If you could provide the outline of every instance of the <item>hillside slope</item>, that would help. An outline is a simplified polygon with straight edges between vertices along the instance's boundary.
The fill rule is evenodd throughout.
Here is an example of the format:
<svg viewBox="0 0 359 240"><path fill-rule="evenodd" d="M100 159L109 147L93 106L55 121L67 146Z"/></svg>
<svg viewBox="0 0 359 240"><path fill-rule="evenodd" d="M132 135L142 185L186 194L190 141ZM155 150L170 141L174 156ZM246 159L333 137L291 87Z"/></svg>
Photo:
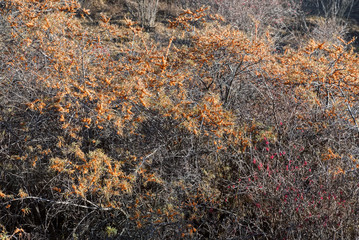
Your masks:
<svg viewBox="0 0 359 240"><path fill-rule="evenodd" d="M1 4L0 88L0 238L8 239L354 239L359 237L358 203L359 81L359 57L352 45L354 40L344 37L347 29L342 20L316 17L301 18L296 5L286 5L273 9L274 0L259 9L254 8L253 2L246 2L242 10L255 17L234 20L237 13L228 13L226 20L214 11L226 13L226 5L214 5L211 10L205 7L181 11L168 1L159 2L158 19L153 23L144 12L138 13L133 5L131 11L116 1L92 1L80 3L68 0L10 0ZM148 0L139 3L153 4L157 2ZM141 15L143 21L133 21ZM191 3L178 1L185 6Z"/></svg>

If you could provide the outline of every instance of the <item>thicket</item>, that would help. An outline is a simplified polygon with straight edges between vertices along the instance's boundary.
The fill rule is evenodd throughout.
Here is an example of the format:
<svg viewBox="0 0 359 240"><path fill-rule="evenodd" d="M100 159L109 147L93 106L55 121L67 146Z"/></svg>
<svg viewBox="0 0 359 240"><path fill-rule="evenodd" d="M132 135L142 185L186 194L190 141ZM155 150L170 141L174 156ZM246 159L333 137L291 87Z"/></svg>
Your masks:
<svg viewBox="0 0 359 240"><path fill-rule="evenodd" d="M5 239L281 239L354 239L359 236L358 167L358 139L359 57L347 41L339 37L337 42L320 42L310 39L301 45L278 48L276 34L271 27L260 30L260 22L254 21L254 31L250 34L224 22L221 16L209 13L207 9L187 10L171 21L164 33L168 42L156 43L148 32L129 19L122 26L112 25L104 13L94 27L85 24L89 12L76 1L62 0L10 0L1 3L0 88L0 214L1 237Z"/></svg>

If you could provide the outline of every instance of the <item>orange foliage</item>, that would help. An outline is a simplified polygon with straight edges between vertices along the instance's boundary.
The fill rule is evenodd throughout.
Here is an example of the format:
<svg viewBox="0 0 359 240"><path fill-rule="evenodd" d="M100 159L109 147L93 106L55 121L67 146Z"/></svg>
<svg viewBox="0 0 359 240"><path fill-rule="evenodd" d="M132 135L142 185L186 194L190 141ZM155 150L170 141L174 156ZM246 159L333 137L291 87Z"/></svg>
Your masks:
<svg viewBox="0 0 359 240"><path fill-rule="evenodd" d="M77 199L91 205L88 209L112 209L131 213L129 220L140 229L150 223L192 222L206 214L203 206L217 205L218 211L229 212L251 201L252 196L244 196L242 202L235 198L227 200L229 190L223 186L243 173L252 177L255 171L251 164L253 155L266 153L269 160L262 160L270 176L271 160L278 158L280 163L285 154L280 143L292 129L286 129L275 110L276 97L285 96L280 101L293 103L299 110L287 119L298 122L294 130L321 132L326 131L332 120L341 121L358 130L357 119L353 110L357 103L359 94L359 67L358 56L343 39L341 46L312 41L298 49L286 48L283 53L276 53L269 31L265 38L252 37L224 23L222 17L208 15L205 8L192 11L188 10L170 23L169 36L164 46L154 43L143 30L127 19L127 27L112 26L110 17L102 15L97 28L88 29L75 13L90 14L75 1L46 0L42 1L13 0L6 19L11 31L12 42L6 50L9 57L2 73L10 78L6 87L18 89L23 96L12 102L26 114L17 113L16 118L23 123L17 130L24 140L16 140L25 150L19 153L9 152L10 169L42 170L49 182L43 184L43 191L55 199L47 201L59 204L58 199ZM251 103L253 112L260 113L250 122L242 122L237 90L246 85L253 85L266 102L272 102L274 121L263 127L269 120L262 110L260 101ZM346 155L333 152L331 148L317 150L328 165ZM183 237L199 234L198 226L187 224L181 229ZM335 165L336 173L344 173L347 167L340 163ZM32 119L37 119L38 132L29 130ZM25 198L30 194L21 188L18 192L18 197ZM181 38L189 40L188 46L179 44ZM120 44L113 44L112 39L126 39ZM31 211L26 208L21 208L24 217ZM1 199L9 196L0 191ZM264 144L262 153L256 147ZM277 152L270 153L274 147L279 148ZM185 171L198 174L193 177ZM316 118L325 119L321 123ZM300 156L306 156L304 150Z"/></svg>

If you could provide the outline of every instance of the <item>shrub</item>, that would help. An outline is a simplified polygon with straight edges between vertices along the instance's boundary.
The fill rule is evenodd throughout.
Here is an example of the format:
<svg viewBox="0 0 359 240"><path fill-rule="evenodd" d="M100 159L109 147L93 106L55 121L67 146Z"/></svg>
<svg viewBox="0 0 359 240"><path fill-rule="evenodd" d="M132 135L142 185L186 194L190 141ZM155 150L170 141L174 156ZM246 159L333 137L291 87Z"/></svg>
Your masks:
<svg viewBox="0 0 359 240"><path fill-rule="evenodd" d="M97 27L87 28L83 19L77 17L88 13L73 1L41 1L15 0L3 7L4 46L1 50L1 147L1 219L5 232L23 233L32 238L93 238L117 237L162 239L167 238L297 238L353 238L358 236L356 213L358 209L355 192L359 189L356 181L358 152L356 147L358 94L358 56L343 39L340 44L311 41L295 50L288 47L277 53L275 41L270 34L249 35L225 23L220 16L207 13L207 9L187 10L171 22L168 30L169 38L165 46L157 45L142 28L127 19L125 28L112 25L104 14Z"/></svg>

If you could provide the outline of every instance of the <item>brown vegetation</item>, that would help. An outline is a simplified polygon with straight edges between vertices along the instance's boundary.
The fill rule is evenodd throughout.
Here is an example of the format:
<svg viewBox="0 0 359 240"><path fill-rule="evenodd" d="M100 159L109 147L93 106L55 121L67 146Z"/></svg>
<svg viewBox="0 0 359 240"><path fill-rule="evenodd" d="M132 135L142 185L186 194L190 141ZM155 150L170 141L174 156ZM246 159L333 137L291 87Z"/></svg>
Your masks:
<svg viewBox="0 0 359 240"><path fill-rule="evenodd" d="M310 31L302 40L289 43L293 38L285 38L286 34L294 33L294 28L286 31L296 15L285 8L272 12L267 5L260 11L262 18L245 19L235 26L205 7L185 11L170 20L166 26L154 24L153 15L146 16L142 4L150 2L165 6L163 1L133 1L133 16L140 20L138 24L128 18L121 20L121 24L114 24L109 11L93 15L76 1L62 0L10 0L1 4L0 87L0 213L1 238L8 239L282 239L354 239L359 236L358 221L358 133L359 59L350 42L339 35L329 41L319 38L320 32ZM268 21L274 14L284 15L282 28ZM145 31L149 26L163 29L158 35ZM244 31L239 25L253 26Z"/></svg>

